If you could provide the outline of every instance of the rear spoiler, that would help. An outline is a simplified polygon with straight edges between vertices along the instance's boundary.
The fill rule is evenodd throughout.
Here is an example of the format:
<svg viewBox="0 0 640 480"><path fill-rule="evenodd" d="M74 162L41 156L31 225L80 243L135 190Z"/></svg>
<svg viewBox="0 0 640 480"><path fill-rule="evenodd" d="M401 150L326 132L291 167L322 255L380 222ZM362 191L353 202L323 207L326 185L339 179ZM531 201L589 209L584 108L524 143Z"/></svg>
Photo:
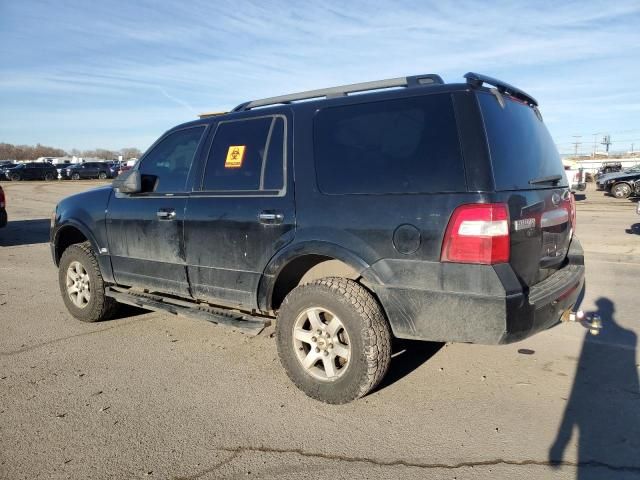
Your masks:
<svg viewBox="0 0 640 480"><path fill-rule="evenodd" d="M480 88L484 83L496 87L499 92L503 94L506 94L521 100L534 107L538 107L538 102L531 96L522 90L507 83L488 76L472 72L468 72L464 76L468 84L474 88Z"/></svg>

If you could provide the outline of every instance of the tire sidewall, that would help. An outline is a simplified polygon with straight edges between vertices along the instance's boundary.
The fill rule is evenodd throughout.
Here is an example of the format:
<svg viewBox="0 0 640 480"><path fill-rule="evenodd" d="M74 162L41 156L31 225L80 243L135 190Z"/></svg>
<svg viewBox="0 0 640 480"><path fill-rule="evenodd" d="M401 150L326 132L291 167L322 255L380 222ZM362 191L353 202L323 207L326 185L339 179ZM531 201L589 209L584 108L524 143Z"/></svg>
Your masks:
<svg viewBox="0 0 640 480"><path fill-rule="evenodd" d="M104 285L94 265L95 260L90 257L89 254L76 245L71 245L63 254L60 261L58 273L60 290L66 307L73 317L86 322L92 322L96 321L97 313L101 308L100 301L102 296L104 296ZM68 296L66 284L66 277L69 266L74 261L79 262L89 274L90 299L87 305L83 308L78 308Z"/></svg>
<svg viewBox="0 0 640 480"><path fill-rule="evenodd" d="M71 180L80 180L80 175L77 173L73 173L71 178L73 179Z"/></svg>
<svg viewBox="0 0 640 480"><path fill-rule="evenodd" d="M333 292L325 286L315 284L300 287L284 300L276 327L279 356L288 375L297 386L314 398L321 399L329 403L343 403L359 396L360 386L366 378L367 373L366 348L366 328L354 306L347 300ZM332 381L324 381L314 378L304 369L296 355L293 339L293 327L298 316L305 310L312 307L321 307L336 315L341 321L348 335L351 347L351 356L347 369L342 376Z"/></svg>

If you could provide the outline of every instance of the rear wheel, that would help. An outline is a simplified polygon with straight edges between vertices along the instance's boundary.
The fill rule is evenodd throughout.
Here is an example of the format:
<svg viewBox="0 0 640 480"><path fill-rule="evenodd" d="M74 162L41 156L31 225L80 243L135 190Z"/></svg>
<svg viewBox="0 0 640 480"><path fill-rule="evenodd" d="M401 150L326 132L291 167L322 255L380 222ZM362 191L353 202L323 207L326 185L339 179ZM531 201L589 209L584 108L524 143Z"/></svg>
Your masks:
<svg viewBox="0 0 640 480"><path fill-rule="evenodd" d="M296 288L286 297L279 312L276 328L279 357L290 379L308 396L327 403L342 404L364 396L377 386L388 370L391 353L391 333L381 308L375 298L361 285L351 280L340 278L325 278Z"/></svg>
<svg viewBox="0 0 640 480"><path fill-rule="evenodd" d="M107 178L107 176L106 172L100 172L98 176L99 179L103 180Z"/></svg>
<svg viewBox="0 0 640 480"><path fill-rule="evenodd" d="M77 173L73 173L71 178L74 180L80 180L80 175Z"/></svg>
<svg viewBox="0 0 640 480"><path fill-rule="evenodd" d="M44 177L45 181L50 181L54 180L54 174L51 172L47 172Z"/></svg>
<svg viewBox="0 0 640 480"><path fill-rule="evenodd" d="M97 260L92 250L89 242L71 245L64 251L59 264L59 284L65 305L71 314L80 321L91 322L105 320L111 317L116 310L117 304L114 299L105 295L106 286L102 277Z"/></svg>
<svg viewBox="0 0 640 480"><path fill-rule="evenodd" d="M627 198L630 196L631 192L631 188L629 184L625 183L616 183L611 189L611 193L617 198Z"/></svg>

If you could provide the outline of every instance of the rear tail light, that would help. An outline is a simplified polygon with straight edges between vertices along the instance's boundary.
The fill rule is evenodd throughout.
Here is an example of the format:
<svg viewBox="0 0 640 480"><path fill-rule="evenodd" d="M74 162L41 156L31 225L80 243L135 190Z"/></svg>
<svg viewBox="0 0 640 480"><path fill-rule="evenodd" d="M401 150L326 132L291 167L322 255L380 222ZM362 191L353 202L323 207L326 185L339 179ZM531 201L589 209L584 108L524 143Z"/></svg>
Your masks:
<svg viewBox="0 0 640 480"><path fill-rule="evenodd" d="M509 262L510 250L509 223L507 206L503 204L470 204L457 207L453 213L449 221L443 242L441 257L441 261L448 262L482 264L493 264Z"/></svg>
<svg viewBox="0 0 640 480"><path fill-rule="evenodd" d="M569 216L571 221L571 225L573 233L575 233L576 227L576 219L577 221L576 212L576 203L574 194L570 194L569 207Z"/></svg>

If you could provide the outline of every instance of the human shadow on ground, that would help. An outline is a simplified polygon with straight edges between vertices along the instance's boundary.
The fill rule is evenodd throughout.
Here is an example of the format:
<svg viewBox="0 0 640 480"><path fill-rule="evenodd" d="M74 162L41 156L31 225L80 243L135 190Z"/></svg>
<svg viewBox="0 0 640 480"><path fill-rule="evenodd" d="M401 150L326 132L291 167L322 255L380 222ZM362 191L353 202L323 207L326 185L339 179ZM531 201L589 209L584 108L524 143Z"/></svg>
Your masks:
<svg viewBox="0 0 640 480"><path fill-rule="evenodd" d="M609 298L599 298L596 302L597 310L588 314L598 314L602 321L602 329L599 335L592 336L586 331L571 393L555 440L549 451L549 462L556 468L575 468L562 466L566 451L575 433L577 448L577 480L640 478L640 391L636 353L637 336L633 331L623 328L614 321L615 305Z"/></svg>
<svg viewBox="0 0 640 480"><path fill-rule="evenodd" d="M9 217L9 221L5 228L0 229L0 246L14 246L46 243L49 241L50 223L50 219L12 220Z"/></svg>

